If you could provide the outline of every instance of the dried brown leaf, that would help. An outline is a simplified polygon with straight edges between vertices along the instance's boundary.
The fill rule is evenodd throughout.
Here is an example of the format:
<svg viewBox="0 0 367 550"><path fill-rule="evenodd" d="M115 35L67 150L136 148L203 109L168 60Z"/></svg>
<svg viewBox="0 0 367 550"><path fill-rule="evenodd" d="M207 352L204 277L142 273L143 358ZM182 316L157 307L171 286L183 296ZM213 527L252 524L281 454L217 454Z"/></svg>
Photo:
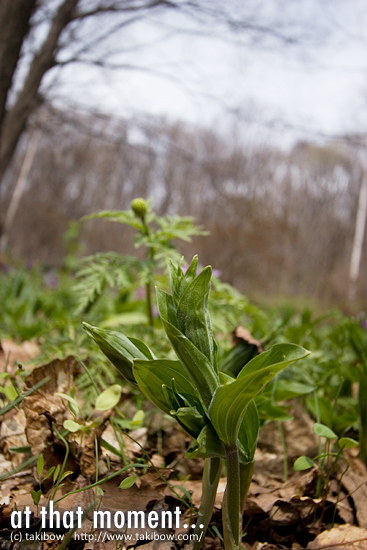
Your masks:
<svg viewBox="0 0 367 550"><path fill-rule="evenodd" d="M347 524L345 524L323 532L307 545L307 550L367 550L367 530Z"/></svg>
<svg viewBox="0 0 367 550"><path fill-rule="evenodd" d="M8 450L13 447L22 447L28 445L27 439L25 433L26 420L23 410L15 411L14 409L10 414L5 417L2 421L0 429L0 447L4 454L5 458L11 461L11 469L15 468L21 464L24 460L24 454L13 453Z"/></svg>
<svg viewBox="0 0 367 550"><path fill-rule="evenodd" d="M26 341L20 344L17 344L10 340L2 340L0 348L0 372L5 372L5 370L13 375L17 369L17 363L21 364L26 363L40 354L40 349L36 342L30 341Z"/></svg>
<svg viewBox="0 0 367 550"><path fill-rule="evenodd" d="M65 418L69 415L67 405L61 397L53 395L57 392L68 394L73 384L73 378L78 370L78 362L74 357L70 356L63 360L55 359L49 363L36 368L26 377L26 386L30 388L45 378L50 377L49 381L23 401L23 408L26 419L26 427L25 431L27 439L32 448L32 453L37 454L42 453L45 448L53 439L53 434L51 428L52 421L56 424L57 428L61 431Z"/></svg>
<svg viewBox="0 0 367 550"><path fill-rule="evenodd" d="M241 325L238 325L234 332L233 330L232 337L232 341L234 346L235 345L242 341L244 341L251 345L255 346L257 349L258 353L262 353L264 351L261 344L261 341L255 339L249 331Z"/></svg>
<svg viewBox="0 0 367 550"><path fill-rule="evenodd" d="M352 499L356 510L357 521L360 527L367 528L367 468L359 459L353 456L353 453L348 452L347 455L348 456L349 468L343 476L342 481L343 485ZM345 465L343 465L343 470L345 469Z"/></svg>

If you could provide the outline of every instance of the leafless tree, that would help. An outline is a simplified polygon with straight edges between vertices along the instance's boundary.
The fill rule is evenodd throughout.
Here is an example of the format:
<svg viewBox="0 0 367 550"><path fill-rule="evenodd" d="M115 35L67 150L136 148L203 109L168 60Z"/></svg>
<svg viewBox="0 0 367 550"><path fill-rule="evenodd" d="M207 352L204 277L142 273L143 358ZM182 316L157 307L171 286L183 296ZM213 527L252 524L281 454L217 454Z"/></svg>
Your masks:
<svg viewBox="0 0 367 550"><path fill-rule="evenodd" d="M55 69L74 63L84 63L111 68L133 68L129 62L121 66L111 60L111 52L116 54L116 47L111 48L111 41L114 37L121 48L125 30L152 15L164 18L167 12L181 13L182 17L175 25L175 32L221 34L224 39L230 31L240 41L253 44L261 41L268 46L275 41L285 44L294 43L299 35L299 24L295 27L295 18L285 21L284 13L277 15L260 2L247 2L245 6L235 0L228 2L199 0L2 0L0 6L0 185L21 136L28 124L31 116L45 99L45 91L42 85L46 75Z"/></svg>
<svg viewBox="0 0 367 550"><path fill-rule="evenodd" d="M46 115L50 133L41 136L29 180L19 210L23 213L17 219L9 236L12 253L15 257L32 257L51 265L60 265L63 252L62 236L68 221L102 209L126 209L135 196L153 197L155 209L161 213L192 215L210 231L210 236L199 238L184 250L186 257L198 252L201 262L211 264L222 271L224 279L251 296L262 298L273 295L312 297L325 303L342 303L347 300L347 280L362 171L361 160L354 148L339 140L326 144L300 143L290 152L280 151L273 145L244 143L222 138L212 131L190 127L181 123L169 124L160 119L112 120L105 116L73 115L71 122L68 114L51 111ZM131 235L126 227L97 220L82 224L81 243L86 254L114 249L125 254L133 252ZM357 297L362 298L367 294L366 282L361 278L357 286ZM13 165L5 181L16 179L20 168ZM360 266L366 266L367 258L364 250Z"/></svg>

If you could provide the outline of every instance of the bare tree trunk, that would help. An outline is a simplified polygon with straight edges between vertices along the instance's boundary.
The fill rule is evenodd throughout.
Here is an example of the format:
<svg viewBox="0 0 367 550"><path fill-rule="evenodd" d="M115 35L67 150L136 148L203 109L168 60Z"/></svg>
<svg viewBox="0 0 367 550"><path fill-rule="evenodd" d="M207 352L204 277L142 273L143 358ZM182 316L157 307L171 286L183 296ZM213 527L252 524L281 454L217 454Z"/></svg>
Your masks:
<svg viewBox="0 0 367 550"><path fill-rule="evenodd" d="M55 65L55 61L60 35L73 18L75 14L75 10L79 0L64 0L60 6L53 20L48 34L39 51L35 54L22 89L19 94L15 103L5 116L1 134L0 151L0 183L10 162L20 137L26 126L29 117L36 107L42 103L42 99L38 92L41 81L46 72Z"/></svg>
<svg viewBox="0 0 367 550"><path fill-rule="evenodd" d="M0 34L1 38L0 45L0 128L4 119L6 111L6 105L14 74L19 58L21 48L25 38L28 34L30 26L30 19L36 6L36 0L1 0L0 5Z"/></svg>
<svg viewBox="0 0 367 550"><path fill-rule="evenodd" d="M367 212L367 170L364 168L359 194L358 207L355 226L355 231L350 262L349 281L349 289L348 296L349 300L354 300L356 296L356 284L359 276L361 256L364 237Z"/></svg>
<svg viewBox="0 0 367 550"><path fill-rule="evenodd" d="M30 138L25 156L22 165L19 176L16 183L9 206L6 213L3 230L0 240L0 252L5 252L9 238L9 233L11 228L22 197L25 189L36 152L41 132L40 130L35 130Z"/></svg>

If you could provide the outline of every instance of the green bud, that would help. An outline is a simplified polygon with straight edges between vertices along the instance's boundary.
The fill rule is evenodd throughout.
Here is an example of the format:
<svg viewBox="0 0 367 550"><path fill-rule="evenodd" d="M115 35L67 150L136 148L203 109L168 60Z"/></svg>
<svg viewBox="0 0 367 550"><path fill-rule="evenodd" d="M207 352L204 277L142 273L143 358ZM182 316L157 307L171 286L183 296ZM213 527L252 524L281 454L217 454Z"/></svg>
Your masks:
<svg viewBox="0 0 367 550"><path fill-rule="evenodd" d="M131 201L131 208L136 216L142 219L144 218L146 214L148 209L146 200L142 198L137 198Z"/></svg>

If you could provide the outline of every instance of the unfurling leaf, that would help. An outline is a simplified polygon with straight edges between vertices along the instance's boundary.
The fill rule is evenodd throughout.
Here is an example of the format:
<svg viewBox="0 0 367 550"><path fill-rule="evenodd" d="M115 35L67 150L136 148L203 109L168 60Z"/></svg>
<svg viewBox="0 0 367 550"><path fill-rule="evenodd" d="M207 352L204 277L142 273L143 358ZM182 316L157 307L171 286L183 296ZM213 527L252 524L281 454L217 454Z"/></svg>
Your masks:
<svg viewBox="0 0 367 550"><path fill-rule="evenodd" d="M124 378L133 383L136 384L132 371L133 359L151 360L156 358L147 345L140 341L134 338L129 339L124 334L114 331L102 329L83 323L83 328L94 340L106 356L120 372Z"/></svg>

